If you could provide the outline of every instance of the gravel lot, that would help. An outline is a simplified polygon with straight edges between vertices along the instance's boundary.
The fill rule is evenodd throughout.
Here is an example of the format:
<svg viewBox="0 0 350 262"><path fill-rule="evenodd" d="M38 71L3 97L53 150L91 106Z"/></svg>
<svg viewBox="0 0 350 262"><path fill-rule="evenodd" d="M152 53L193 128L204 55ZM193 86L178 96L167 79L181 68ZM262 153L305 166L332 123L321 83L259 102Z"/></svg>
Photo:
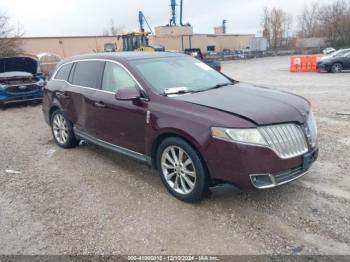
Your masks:
<svg viewBox="0 0 350 262"><path fill-rule="evenodd" d="M320 158L308 175L290 184L272 190L238 193L228 186L214 189L212 195L201 203L193 205L183 203L170 196L163 186L156 172L136 162L93 146L83 146L70 150L63 150L54 144L50 131L43 119L40 106L18 106L0 110L0 253L6 254L223 254L350 254L350 178L349 174L350 158L350 116L338 116L337 112L350 113L350 73L336 74L298 73L292 74L288 72L289 57L278 57L223 63L223 71L236 79L301 94L311 100L319 125Z"/></svg>

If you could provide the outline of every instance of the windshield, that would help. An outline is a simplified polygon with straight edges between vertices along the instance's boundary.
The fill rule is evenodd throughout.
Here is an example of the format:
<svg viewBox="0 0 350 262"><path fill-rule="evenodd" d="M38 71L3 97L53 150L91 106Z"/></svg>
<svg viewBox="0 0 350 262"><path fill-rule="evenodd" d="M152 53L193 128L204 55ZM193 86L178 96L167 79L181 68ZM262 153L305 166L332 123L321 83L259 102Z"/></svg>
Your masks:
<svg viewBox="0 0 350 262"><path fill-rule="evenodd" d="M341 54L342 57L346 57L350 55L350 51L348 49L348 51Z"/></svg>
<svg viewBox="0 0 350 262"><path fill-rule="evenodd" d="M167 58L147 60L137 61L134 62L135 67L144 78L158 94L164 94L168 90L174 89L175 90L186 90L189 92L200 92L219 85L231 83L231 81L218 72L202 62L199 61L190 57L183 57L179 58Z"/></svg>
<svg viewBox="0 0 350 262"><path fill-rule="evenodd" d="M350 52L350 50L348 49L344 50L339 50L331 54L332 57L337 57L342 56Z"/></svg>

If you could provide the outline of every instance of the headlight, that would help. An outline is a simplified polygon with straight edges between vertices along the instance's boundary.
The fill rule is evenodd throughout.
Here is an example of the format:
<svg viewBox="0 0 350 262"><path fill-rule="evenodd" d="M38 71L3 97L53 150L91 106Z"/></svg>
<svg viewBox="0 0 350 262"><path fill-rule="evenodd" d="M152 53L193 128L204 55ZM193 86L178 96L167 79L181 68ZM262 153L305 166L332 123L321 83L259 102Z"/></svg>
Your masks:
<svg viewBox="0 0 350 262"><path fill-rule="evenodd" d="M5 85L1 85L0 83L0 89L5 89L7 87Z"/></svg>
<svg viewBox="0 0 350 262"><path fill-rule="evenodd" d="M267 142L265 140L261 134L258 130L254 128L248 129L228 129L224 128L212 127L211 130L213 138L217 138L225 140L230 141L247 144L257 145L264 146L268 146Z"/></svg>
<svg viewBox="0 0 350 262"><path fill-rule="evenodd" d="M42 79L40 79L37 83L37 85L41 86L39 87L44 87L45 85L45 81Z"/></svg>
<svg viewBox="0 0 350 262"><path fill-rule="evenodd" d="M317 127L316 121L313 113L311 111L310 113L307 120L307 125L309 132L308 136L310 136L309 139L312 147L315 147L317 143L318 132Z"/></svg>

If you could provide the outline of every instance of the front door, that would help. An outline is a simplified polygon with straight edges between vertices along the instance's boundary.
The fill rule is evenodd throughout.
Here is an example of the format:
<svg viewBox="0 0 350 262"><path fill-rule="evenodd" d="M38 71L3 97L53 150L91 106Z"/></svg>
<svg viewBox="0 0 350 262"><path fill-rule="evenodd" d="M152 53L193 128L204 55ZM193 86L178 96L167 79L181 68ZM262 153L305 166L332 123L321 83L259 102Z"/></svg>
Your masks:
<svg viewBox="0 0 350 262"><path fill-rule="evenodd" d="M344 62L344 69L346 70L350 70L350 51L346 56L344 60L345 64Z"/></svg>
<svg viewBox="0 0 350 262"><path fill-rule="evenodd" d="M97 138L105 142L134 151L138 153L145 154L145 139L146 117L148 105L147 101L140 100L128 101L119 101L115 99L115 95L118 90L124 88L139 88L136 82L126 70L118 64L111 62L106 62L103 77L101 90L97 100L95 102L95 119L94 124L97 134Z"/></svg>

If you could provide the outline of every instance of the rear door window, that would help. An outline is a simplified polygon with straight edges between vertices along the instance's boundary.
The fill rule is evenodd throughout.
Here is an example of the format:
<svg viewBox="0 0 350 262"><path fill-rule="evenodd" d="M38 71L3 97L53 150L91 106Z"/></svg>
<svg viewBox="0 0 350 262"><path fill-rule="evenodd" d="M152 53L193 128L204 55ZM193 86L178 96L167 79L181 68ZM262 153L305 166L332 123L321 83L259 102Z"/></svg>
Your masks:
<svg viewBox="0 0 350 262"><path fill-rule="evenodd" d="M104 64L106 62L98 61L82 61L76 63L74 71L74 75L72 79L72 84L75 85L79 86L92 88L96 89L100 89L101 85L102 75Z"/></svg>
<svg viewBox="0 0 350 262"><path fill-rule="evenodd" d="M63 80L68 81L69 75L72 67L72 63L69 64L65 65L64 65L60 68L55 77L55 79L59 80Z"/></svg>

